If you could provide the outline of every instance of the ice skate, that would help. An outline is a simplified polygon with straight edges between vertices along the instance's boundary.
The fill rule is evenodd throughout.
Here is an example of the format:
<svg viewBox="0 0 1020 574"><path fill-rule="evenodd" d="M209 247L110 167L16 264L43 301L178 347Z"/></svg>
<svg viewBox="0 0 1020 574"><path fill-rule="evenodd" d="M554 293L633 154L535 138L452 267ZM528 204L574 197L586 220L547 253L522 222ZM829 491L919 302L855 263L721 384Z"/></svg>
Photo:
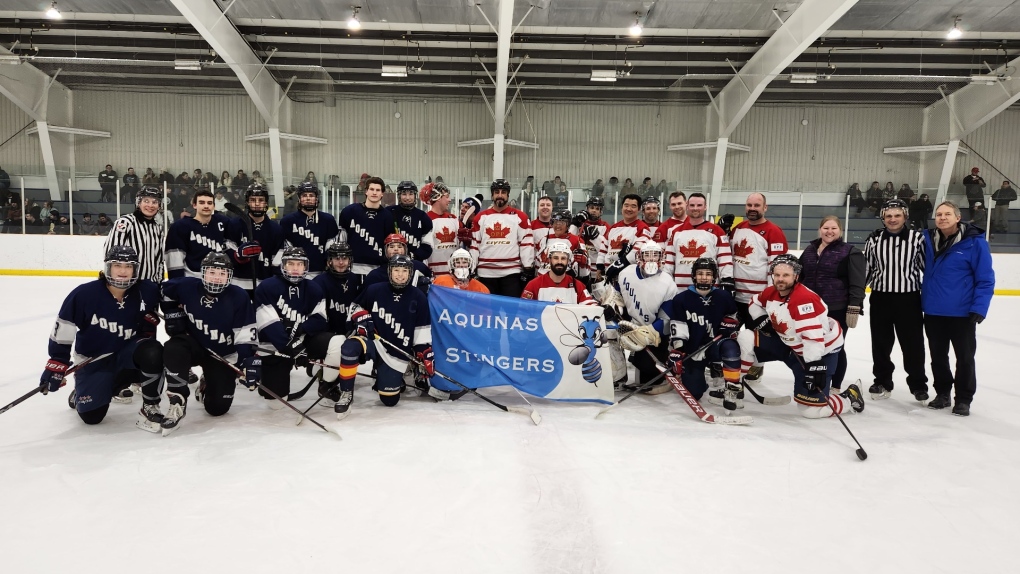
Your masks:
<svg viewBox="0 0 1020 574"><path fill-rule="evenodd" d="M846 390L839 394L839 396L849 401L854 412L859 413L863 411L865 406L863 395L860 388L855 384L851 384Z"/></svg>
<svg viewBox="0 0 1020 574"><path fill-rule="evenodd" d="M869 387L869 393L871 396L872 400L881 400L888 399L891 395L891 391L887 389L880 383L875 383Z"/></svg>
<svg viewBox="0 0 1020 574"><path fill-rule="evenodd" d="M179 426L181 419L183 419L186 413L186 398L180 394L168 391L167 394L170 406L161 424L162 430L162 436L167 436L176 430Z"/></svg>
<svg viewBox="0 0 1020 574"><path fill-rule="evenodd" d="M143 404L139 412L138 418L136 421L136 426L145 431L153 433L160 433L162 430L162 424L164 420L164 416L161 411L158 404Z"/></svg>
<svg viewBox="0 0 1020 574"><path fill-rule="evenodd" d="M753 384L759 382L763 376L764 370L763 366L759 365L752 365L748 370L747 374L742 378L745 383Z"/></svg>
<svg viewBox="0 0 1020 574"><path fill-rule="evenodd" d="M728 411L743 409L744 392L742 386L735 384L725 385L722 389L710 390L708 393L708 402L714 405L723 406L724 409ZM727 392L732 393L732 396L727 399ZM726 405L729 401L729 406ZM726 390L732 388L731 390Z"/></svg>
<svg viewBox="0 0 1020 574"><path fill-rule="evenodd" d="M353 393L350 391L344 391L339 393L339 396L333 407L337 416L337 420L342 420L348 416L350 412L350 408L353 398Z"/></svg>

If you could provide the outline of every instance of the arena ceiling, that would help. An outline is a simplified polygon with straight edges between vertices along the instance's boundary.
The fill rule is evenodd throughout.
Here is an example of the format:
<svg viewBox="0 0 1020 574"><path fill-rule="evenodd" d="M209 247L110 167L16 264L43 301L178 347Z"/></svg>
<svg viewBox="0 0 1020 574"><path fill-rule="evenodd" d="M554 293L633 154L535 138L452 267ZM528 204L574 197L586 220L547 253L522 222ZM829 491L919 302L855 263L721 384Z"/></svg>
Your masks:
<svg viewBox="0 0 1020 574"><path fill-rule="evenodd" d="M517 0L510 56L511 91L526 99L708 102L708 92L717 93L801 3L752 0L659 0L651 3L622 0ZM497 57L497 38L488 21L497 22L498 0L213 0L274 78L297 101L323 101L337 97L382 98L398 97L469 98L491 95ZM957 89L1018 57L1020 46L1020 0L861 0L767 87L759 102L860 102L926 105ZM5 0L0 15L0 44L47 73L72 89L180 92L245 93L236 75L168 0L58 0L62 20L47 19L48 0ZM407 77L382 77L383 65L407 69ZM817 74L815 83L791 83L789 74ZM358 6L361 30L347 30L353 6ZM617 75L615 82L592 82L593 70ZM958 16L963 36L953 41L945 37ZM643 35L633 38L627 31L637 18L643 23ZM198 69L177 69L187 60L199 62Z"/></svg>

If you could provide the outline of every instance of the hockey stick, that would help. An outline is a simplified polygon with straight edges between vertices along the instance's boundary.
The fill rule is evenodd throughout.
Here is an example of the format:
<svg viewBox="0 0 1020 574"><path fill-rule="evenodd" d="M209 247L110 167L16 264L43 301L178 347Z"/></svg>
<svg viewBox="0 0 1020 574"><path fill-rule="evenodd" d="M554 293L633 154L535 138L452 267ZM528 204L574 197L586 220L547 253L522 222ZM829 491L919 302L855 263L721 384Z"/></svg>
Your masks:
<svg viewBox="0 0 1020 574"><path fill-rule="evenodd" d="M628 399L635 394L647 389L652 386L664 377L666 372L665 371L651 380L630 392L617 402L602 409L595 416L596 419L603 414ZM692 357L697 354L708 349L712 345L722 338L722 335L718 335L707 343L685 357L683 361L685 362Z"/></svg>
<svg viewBox="0 0 1020 574"><path fill-rule="evenodd" d="M253 229L252 221L248 214L232 203L227 203L223 206L226 210L237 215L244 220L248 231L248 235L251 241L255 241ZM257 266L254 258L249 261L252 267L252 280L253 284L252 295L254 301L254 292L258 284L258 266Z"/></svg>
<svg viewBox="0 0 1020 574"><path fill-rule="evenodd" d="M334 435L342 440L341 436L337 430L333 428L327 428L311 417L306 415L286 400L261 383L261 381L256 383L258 388L292 410L296 412L326 432ZM240 379L244 375L243 371L210 349L206 351L213 357L235 372L236 376Z"/></svg>
<svg viewBox="0 0 1020 574"><path fill-rule="evenodd" d="M526 409L518 407L509 407L491 400L483 395L437 370L436 369L435 374L482 399L492 405L506 412L522 414L530 417L536 425L540 424L541 418L535 410L529 411ZM402 349L391 343L380 336L376 333L375 338L404 357L411 362L423 367L422 363Z"/></svg>
<svg viewBox="0 0 1020 574"><path fill-rule="evenodd" d="M760 394L744 381L740 382L746 390L753 396L758 403L769 406L781 406L789 404L791 401L791 396L764 396Z"/></svg>
<svg viewBox="0 0 1020 574"><path fill-rule="evenodd" d="M826 403L835 417L839 420L842 425L857 445L859 449L856 449L855 453L859 460L863 461L867 459L867 454L860 443L839 414L835 410L827 396L826 399ZM807 367L805 362L801 356L795 352L791 351L798 360L806 374L807 371Z"/></svg>
<svg viewBox="0 0 1020 574"><path fill-rule="evenodd" d="M65 379L60 386L62 387L66 385L66 377L72 374L80 368L92 362L103 359L114 353L107 353L99 356L86 359L70 367L64 374ZM0 409L0 415L26 400L37 393L41 393L45 385L41 384L39 386Z"/></svg>
<svg viewBox="0 0 1020 574"><path fill-rule="evenodd" d="M705 422L714 424L735 425L742 425L753 423L753 418L749 416L736 416L716 417L705 410L698 401L686 388L679 379L670 373L666 367L662 365L650 350L646 348L645 350L652 359L657 369L664 374L665 377L699 419Z"/></svg>

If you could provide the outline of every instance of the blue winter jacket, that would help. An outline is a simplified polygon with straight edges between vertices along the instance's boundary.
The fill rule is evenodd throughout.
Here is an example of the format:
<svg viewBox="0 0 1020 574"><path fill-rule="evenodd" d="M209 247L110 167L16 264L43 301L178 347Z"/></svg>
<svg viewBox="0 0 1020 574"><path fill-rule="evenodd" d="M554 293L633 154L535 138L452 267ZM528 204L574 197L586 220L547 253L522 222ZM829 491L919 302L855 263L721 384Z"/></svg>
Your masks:
<svg viewBox="0 0 1020 574"><path fill-rule="evenodd" d="M960 223L964 237L936 258L933 236L939 232L935 229L925 230L923 234L925 241L925 266L922 285L922 307L925 314L953 317L966 317L975 312L986 318L993 293L995 280L990 251L982 230L974 226Z"/></svg>

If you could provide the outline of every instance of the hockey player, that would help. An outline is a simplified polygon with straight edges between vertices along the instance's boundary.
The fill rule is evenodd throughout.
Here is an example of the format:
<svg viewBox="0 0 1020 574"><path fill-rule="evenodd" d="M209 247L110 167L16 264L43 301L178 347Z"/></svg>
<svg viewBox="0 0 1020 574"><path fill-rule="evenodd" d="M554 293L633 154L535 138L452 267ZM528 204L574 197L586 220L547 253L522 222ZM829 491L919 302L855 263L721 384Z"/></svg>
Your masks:
<svg viewBox="0 0 1020 574"><path fill-rule="evenodd" d="M159 321L156 311L159 300L159 287L151 281L138 279L139 265L138 253L128 245L116 245L108 252L99 278L76 287L64 300L49 339L49 357L40 380L43 394L58 390L63 384L64 375L72 361L72 343L75 363L108 353L113 354L82 367L75 374L75 390L69 395L68 405L75 409L83 422L90 425L99 424L107 414L111 400L133 383L158 384L162 376L162 347L154 338Z"/></svg>
<svg viewBox="0 0 1020 574"><path fill-rule="evenodd" d="M294 367L295 359L303 358L307 339L327 329L326 300L319 285L306 278L308 259L301 248L289 247L283 250L281 258L281 274L260 283L255 292L255 300L258 341L257 354L262 358L261 380L264 385L280 396L289 394L290 371ZM269 395L260 390L260 394L269 401L270 408L278 409L283 406Z"/></svg>
<svg viewBox="0 0 1020 574"><path fill-rule="evenodd" d="M432 236L433 227L432 220L424 211L416 207L415 203L418 195L418 189L412 181L401 181L396 188L397 204L386 208L395 223L397 232L404 236L407 241L409 252L415 261L426 262L431 256L433 251Z"/></svg>
<svg viewBox="0 0 1020 574"><path fill-rule="evenodd" d="M358 365L371 359L374 363L378 374L374 388L384 406L394 406L398 403L408 365L407 360L381 342L372 339L377 335L421 361L428 377L434 375L434 355L431 345L430 315L426 296L416 289L410 287L413 268L412 260L404 254L392 258L387 265L389 281L368 286L352 306L350 320L354 327L354 334L346 339L342 346L339 373L339 394L334 409L339 421L349 415ZM450 395L431 388L429 393L441 399Z"/></svg>
<svg viewBox="0 0 1020 574"><path fill-rule="evenodd" d="M574 259L575 253L575 247L563 239L554 238L550 241L544 252L550 263L546 273L541 274L526 285L521 296L522 298L559 303L586 304L596 304L583 282L568 274L568 270ZM556 222L564 227L568 224L570 214L564 211L565 216Z"/></svg>
<svg viewBox="0 0 1020 574"><path fill-rule="evenodd" d="M687 209L687 196L681 191L675 191L670 194L669 199L669 205L672 215L657 227L651 238L665 248L668 259L669 245L669 239L673 230L688 220Z"/></svg>
<svg viewBox="0 0 1020 574"><path fill-rule="evenodd" d="M771 264L772 285L752 296L749 307L750 328L740 332L737 339L741 349L741 365L743 374L754 362L783 361L794 374L794 399L798 404L801 415L807 418L821 418L843 413L850 406L855 413L864 410L863 394L855 383L838 395L829 395L831 377L838 360L838 352L843 344L842 331L837 321L827 316L827 307L820 297L798 281L801 268L799 261L793 255L781 254ZM723 407L729 411L742 407L742 401L739 397L740 387L727 381L724 392Z"/></svg>
<svg viewBox="0 0 1020 574"><path fill-rule="evenodd" d="M448 262L453 253L460 247L457 238L459 226L458 219L449 212L450 196L450 191L444 182L428 183L419 191L422 202L431 206L427 213L432 223L432 236L433 252L426 262L435 277L449 273Z"/></svg>
<svg viewBox="0 0 1020 574"><path fill-rule="evenodd" d="M136 209L132 213L121 216L113 224L104 245L104 253L109 253L114 246L125 245L132 247L139 256L138 279L151 281L157 284L164 279L164 230L162 218L158 217L164 196L160 189L150 186L145 186L136 193Z"/></svg>
<svg viewBox="0 0 1020 574"><path fill-rule="evenodd" d="M552 231L553 225L553 200L547 196L543 196L538 199L537 203L538 217L531 221L532 237L536 252L536 259L541 251L545 246L545 240ZM541 267L536 260L536 270L541 273Z"/></svg>
<svg viewBox="0 0 1020 574"><path fill-rule="evenodd" d="M424 263L412 259L413 269L411 283L427 295L433 279L432 273ZM392 233L386 237L384 244L385 253L390 259L398 255L408 255L408 245L404 236L398 233ZM364 282L365 286L388 282L388 268L377 268L367 275Z"/></svg>
<svg viewBox="0 0 1020 574"><path fill-rule="evenodd" d="M627 260L630 264L635 262L635 255L645 242L650 240L651 234L647 225L638 218L641 201L640 195L628 194L623 199L621 208L623 219L608 228L601 242L596 264L600 273L604 274L607 266L617 261L620 250L626 243L631 249Z"/></svg>
<svg viewBox="0 0 1020 574"><path fill-rule="evenodd" d="M433 285L477 292L488 294L490 293L487 287L479 281L471 276L471 256L470 252L464 249L458 249L452 255L449 262L449 267L452 271L451 273L439 276L435 278Z"/></svg>
<svg viewBox="0 0 1020 574"><path fill-rule="evenodd" d="M524 213L508 205L510 185L506 180L496 179L490 186L493 205L476 216L473 223L471 249L473 264L479 279L492 293L515 298L519 298L524 285L534 277L535 251L529 221Z"/></svg>
<svg viewBox="0 0 1020 574"><path fill-rule="evenodd" d="M191 203L195 211L195 216L181 218L170 227L167 238L166 251L168 274L169 278L185 277L202 277L201 266L206 255L211 252L224 251L226 246L225 232L229 221L225 216L215 212L215 198L212 192L207 189L200 189L195 192Z"/></svg>
<svg viewBox="0 0 1020 574"><path fill-rule="evenodd" d="M684 385L696 399L700 399L708 388L705 376L705 368L710 366L714 381L721 385L722 381L740 388L740 348L735 339L740 325L736 315L736 305L730 293L717 287L719 272L715 261L710 258L698 258L691 266L693 284L679 292L674 298L670 311L670 344L669 365L672 372L681 377ZM688 355L711 341L717 335L723 335L722 339L689 359L685 366L684 360Z"/></svg>
<svg viewBox="0 0 1020 574"><path fill-rule="evenodd" d="M728 235L717 225L705 219L706 204L704 195L700 193L692 193L687 204L688 216L684 223L674 227L668 239L666 250L665 271L672 276L681 292L693 284L693 271L692 264L701 257L713 258L718 267L718 279L720 286L732 293L734 288L732 259Z"/></svg>
<svg viewBox="0 0 1020 574"><path fill-rule="evenodd" d="M321 289L325 297L328 326L326 330L308 338L307 352L308 358L332 365L340 365L342 346L355 327L348 320L355 300L365 288L365 276L354 274L351 270L353 263L353 253L346 243L333 243L327 251L327 271L313 280ZM339 398L339 391L335 382L339 373L338 369L325 367L322 371L322 378L319 384L319 396L328 400L325 406L331 407Z"/></svg>
<svg viewBox="0 0 1020 574"><path fill-rule="evenodd" d="M283 245L284 237L280 224L266 216L268 207L268 191L260 183L254 183L245 191L245 199L247 210L247 216L230 219L227 226L226 239L227 251L236 263L232 282L246 290L252 297L254 288L253 275L260 282L272 276L276 267L272 261Z"/></svg>
<svg viewBox="0 0 1020 574"><path fill-rule="evenodd" d="M572 220L569 232L576 235L582 240L584 249L588 258L589 278L593 281L602 280L596 266L601 242L606 235L608 224L601 219L605 201L599 196L592 196L587 200L585 211L577 213Z"/></svg>
<svg viewBox="0 0 1020 574"><path fill-rule="evenodd" d="M320 190L314 182L307 181L300 184L297 189L299 210L285 216L280 223L284 236L284 247L296 247L301 248L308 260L308 277L315 277L325 269L325 253L330 244L337 239L340 232L336 219L330 214L318 209L320 202Z"/></svg>
<svg viewBox="0 0 1020 574"><path fill-rule="evenodd" d="M386 237L395 231L395 223L390 212L382 207L385 185L382 179L377 177L371 177L366 180L365 202L348 205L341 212L339 218L340 225L347 231L347 242L351 249L354 257L353 272L360 275L367 275L370 271L386 264L385 252L383 247Z"/></svg>
<svg viewBox="0 0 1020 574"><path fill-rule="evenodd" d="M659 219L661 208L661 202L659 197L652 195L648 195L644 200L641 207L642 217L642 221L649 227L649 237L654 238L657 230L661 223ZM659 244L664 246L664 241Z"/></svg>
<svg viewBox="0 0 1020 574"><path fill-rule="evenodd" d="M567 272L574 277L580 278L584 282L590 275L587 254L578 236L569 232L571 221L571 213L565 209L553 214L551 219L552 225L551 232L541 242L536 244L536 270L540 275L548 272L550 264L547 251L548 244L554 241L567 242L571 248L571 260L568 265Z"/></svg>
<svg viewBox="0 0 1020 574"><path fill-rule="evenodd" d="M249 389L254 390L254 381L259 380L260 359L254 356L256 341L255 313L248 295L242 288L231 284L233 266L227 253L211 252L201 262L201 278L185 277L170 279L162 284L162 303L168 340L165 345L163 355L169 407L165 417L159 410L161 387L155 380L142 387L143 405L137 425L144 430L167 436L178 428L186 413L190 393L187 374L192 367L202 366L203 382L195 397L211 416L220 416L230 410L238 377L233 369L211 355L212 351L247 373L253 373Z"/></svg>

